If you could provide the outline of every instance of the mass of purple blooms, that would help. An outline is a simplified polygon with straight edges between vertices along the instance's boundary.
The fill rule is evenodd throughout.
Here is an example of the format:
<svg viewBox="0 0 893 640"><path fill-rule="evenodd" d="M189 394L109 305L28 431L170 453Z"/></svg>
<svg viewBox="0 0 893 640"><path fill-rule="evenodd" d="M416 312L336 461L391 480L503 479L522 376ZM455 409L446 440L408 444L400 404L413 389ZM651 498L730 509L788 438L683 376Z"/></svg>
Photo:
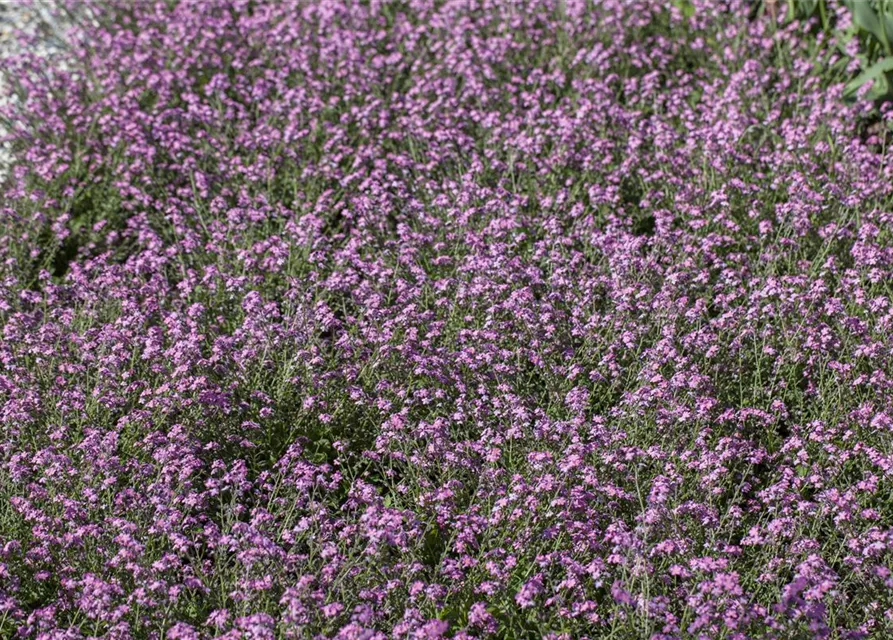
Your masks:
<svg viewBox="0 0 893 640"><path fill-rule="evenodd" d="M458 638L783 639L893 637L893 166L887 161L893 110L841 94L853 70L843 47L814 23L758 12L748 0L68 0L67 46L48 58L25 47L2 61L10 98L1 110L12 155L0 197L0 638L54 640L337 638L343 640ZM837 25L852 18L837 1Z"/></svg>

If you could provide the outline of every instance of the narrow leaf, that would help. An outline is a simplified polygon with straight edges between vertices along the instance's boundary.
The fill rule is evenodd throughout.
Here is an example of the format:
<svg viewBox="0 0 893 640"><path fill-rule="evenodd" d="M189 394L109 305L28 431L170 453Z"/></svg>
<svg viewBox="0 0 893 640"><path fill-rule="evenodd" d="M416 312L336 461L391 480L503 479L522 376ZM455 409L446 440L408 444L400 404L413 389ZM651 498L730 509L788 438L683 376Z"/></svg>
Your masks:
<svg viewBox="0 0 893 640"><path fill-rule="evenodd" d="M844 89L844 95L849 96L855 93L861 86L870 81L875 80L880 77L885 73L893 71L893 58L883 58L874 64L846 85Z"/></svg>

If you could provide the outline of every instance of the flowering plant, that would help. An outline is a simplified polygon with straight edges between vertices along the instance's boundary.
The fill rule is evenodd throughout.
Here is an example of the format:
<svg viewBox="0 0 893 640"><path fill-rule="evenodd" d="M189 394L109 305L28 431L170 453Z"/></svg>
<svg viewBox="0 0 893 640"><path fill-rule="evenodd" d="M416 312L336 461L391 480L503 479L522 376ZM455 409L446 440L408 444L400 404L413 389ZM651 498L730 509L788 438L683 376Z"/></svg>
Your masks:
<svg viewBox="0 0 893 640"><path fill-rule="evenodd" d="M842 55L831 39L801 24L752 19L745 0L535 0L323 0L319 2L70 0L65 47L47 58L28 47L3 59L8 99L1 108L13 157L5 172L0 223L0 636L23 638L622 638L866 638L893 635L893 292L893 188L885 125L890 116L844 100L842 79L826 73Z"/></svg>

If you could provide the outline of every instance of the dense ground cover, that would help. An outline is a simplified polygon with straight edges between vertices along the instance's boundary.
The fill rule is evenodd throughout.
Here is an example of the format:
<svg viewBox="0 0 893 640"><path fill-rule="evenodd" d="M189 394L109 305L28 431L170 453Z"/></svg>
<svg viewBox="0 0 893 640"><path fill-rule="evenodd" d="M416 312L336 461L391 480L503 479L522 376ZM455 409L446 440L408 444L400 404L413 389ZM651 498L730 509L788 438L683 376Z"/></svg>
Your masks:
<svg viewBox="0 0 893 640"><path fill-rule="evenodd" d="M817 22L776 23L744 2L410 0L406 2L129 2L76 3L70 49L52 64L27 54L5 60L19 99L6 106L15 157L0 202L0 636L31 638L469 638L881 638L893 633L893 405L891 399L893 200L885 113L840 97L855 68ZM844 8L825 2L840 25L850 19Z"/></svg>

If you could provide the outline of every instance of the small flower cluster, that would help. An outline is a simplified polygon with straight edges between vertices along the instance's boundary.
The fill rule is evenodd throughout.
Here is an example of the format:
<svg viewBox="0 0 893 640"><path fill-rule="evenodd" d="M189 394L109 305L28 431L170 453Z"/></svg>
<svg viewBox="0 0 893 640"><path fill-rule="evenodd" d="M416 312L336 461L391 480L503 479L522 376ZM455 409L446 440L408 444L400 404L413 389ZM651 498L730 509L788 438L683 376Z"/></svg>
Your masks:
<svg viewBox="0 0 893 640"><path fill-rule="evenodd" d="M746 0L322 0L318 2L69 0L69 46L51 62L25 51L2 61L17 97L2 107L14 155L0 207L0 637L47 640L332 638L342 640L457 638L867 638L893 635L893 168L886 161L888 113L841 100L840 51L807 23L755 19Z"/></svg>

